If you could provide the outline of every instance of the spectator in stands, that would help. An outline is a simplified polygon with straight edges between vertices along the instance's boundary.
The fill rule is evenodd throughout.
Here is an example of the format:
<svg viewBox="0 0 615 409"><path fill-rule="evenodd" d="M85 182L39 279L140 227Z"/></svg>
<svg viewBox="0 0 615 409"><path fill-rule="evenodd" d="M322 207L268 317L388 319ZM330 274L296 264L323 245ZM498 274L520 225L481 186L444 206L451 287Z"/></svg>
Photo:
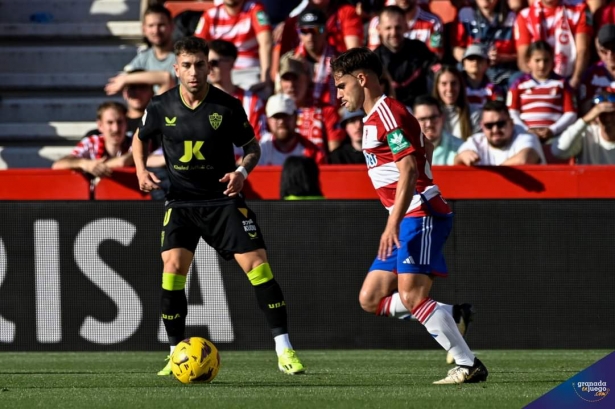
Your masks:
<svg viewBox="0 0 615 409"><path fill-rule="evenodd" d="M351 4L347 4L342 0L308 0L302 8L296 10L298 15L305 7L314 6L322 10L327 18L326 29L328 43L335 48L337 53L341 53L351 48L360 47L364 44L364 36L361 18L357 15L355 7ZM297 32L297 15L290 17L283 23L278 26L275 37L276 47L279 51L279 55L282 55L294 48L299 44L299 40Z"/></svg>
<svg viewBox="0 0 615 409"><path fill-rule="evenodd" d="M280 68L280 91L289 96L298 108L297 117L297 131L303 136L325 152L330 152L336 149L344 139L345 135L339 124L340 118L338 109L334 106L315 101L313 97L311 78L308 73L304 61L288 56L281 61Z"/></svg>
<svg viewBox="0 0 615 409"><path fill-rule="evenodd" d="M97 123L100 134L86 137L80 141L70 154L53 163L52 169L70 169L81 170L90 175L97 177L110 176L113 168L120 167L133 166L132 154L130 150L130 141L126 136L126 116L127 110L125 106L116 102L105 102L98 107L97 114Z"/></svg>
<svg viewBox="0 0 615 409"><path fill-rule="evenodd" d="M289 156L284 161L281 173L280 188L280 197L284 200L319 200L324 199L320 186L319 175L319 168L313 158L302 156Z"/></svg>
<svg viewBox="0 0 615 409"><path fill-rule="evenodd" d="M555 73L569 79L572 88L577 89L580 84L582 76L589 62L590 52L590 39L592 34L591 19L586 2L569 2L565 0L536 0L527 8L522 10L517 17L515 24L515 40L518 56L518 66L524 72L529 72L529 68L525 57L530 44L540 40L547 41L554 49Z"/></svg>
<svg viewBox="0 0 615 409"><path fill-rule="evenodd" d="M573 92L565 79L553 72L553 52L551 46L545 41L538 41L531 44L526 53L527 64L530 70L530 74L525 74L515 81L511 86L507 100L508 108L514 123L521 126L538 137L543 144L558 135L575 122L577 118Z"/></svg>
<svg viewBox="0 0 615 409"><path fill-rule="evenodd" d="M460 10L454 36L452 40L454 58L461 63L467 48L472 44L480 44L486 50L489 62L488 77L494 84L505 86L508 82L509 76L518 71L517 62L517 53L513 37L513 30L516 17L515 13L511 11L506 0L476 0L476 5L472 7L465 7Z"/></svg>
<svg viewBox="0 0 615 409"><path fill-rule="evenodd" d="M565 130L551 145L552 152L557 158L566 159L576 157L578 164L595 165L615 165L615 94L605 94L595 99L596 104L586 115L579 119L570 127Z"/></svg>
<svg viewBox="0 0 615 409"><path fill-rule="evenodd" d="M210 83L214 86L233 96L241 101L250 123L254 129L256 138L260 140L261 136L266 130L266 125L265 106L263 101L255 94L232 83L231 71L237 58L238 51L234 44L225 40L214 40L209 43L209 58L210 70L208 78Z"/></svg>
<svg viewBox="0 0 615 409"><path fill-rule="evenodd" d="M434 149L432 157L432 165L453 165L456 154L463 141L444 130L444 116L439 103L437 99L430 95L424 95L416 98L412 108L414 115L419 123L422 131L426 138L434 145Z"/></svg>
<svg viewBox="0 0 615 409"><path fill-rule="evenodd" d="M384 69L390 78L392 87L395 93L396 98L407 106L412 106L415 96L428 93L432 66L437 62L437 56L432 53L422 41L404 38L403 34L406 24L405 16L403 10L396 6L388 6L380 13L378 28L382 42L374 51L379 57L382 62Z"/></svg>
<svg viewBox="0 0 615 409"><path fill-rule="evenodd" d="M477 120L473 123L471 118L469 104L467 100L465 85L461 74L455 67L444 65L436 74L432 94L440 103L441 107L443 108L445 120L444 129L456 137L465 140L473 133L480 130L480 121Z"/></svg>
<svg viewBox="0 0 615 409"><path fill-rule="evenodd" d="M466 88L466 96L468 101L472 123L479 123L482 113L482 108L487 101L492 100L504 100L504 94L500 87L493 84L486 75L489 64L489 60L486 52L484 48L481 44L473 44L466 48L462 61L464 71L463 76Z"/></svg>
<svg viewBox="0 0 615 409"><path fill-rule="evenodd" d="M329 154L329 164L365 164L365 157L362 150L363 126L362 118L365 116L365 112L361 110L350 112L345 109L341 121L341 127L345 130L347 137L340 147Z"/></svg>
<svg viewBox="0 0 615 409"><path fill-rule="evenodd" d="M296 125L296 113L297 109L294 102L289 96L282 94L275 94L269 98L266 107L268 125L270 132L263 135L260 141L261 153L260 165L282 165L287 157L292 156L303 156L310 157L318 163L323 163L325 160L325 155L321 149L295 131Z"/></svg>
<svg viewBox="0 0 615 409"><path fill-rule="evenodd" d="M436 15L430 13L419 7L416 0L396 0L394 4L402 10L405 24L402 27L403 36L410 39L418 40L425 44L440 60L443 56L444 50L443 24ZM368 32L368 47L373 50L381 43L380 38L382 34L379 25L380 16L376 16L370 22Z"/></svg>
<svg viewBox="0 0 615 409"><path fill-rule="evenodd" d="M489 101L484 105L482 117L482 126L483 132L475 134L462 144L455 159L455 164L471 166L479 165L488 166L507 165L544 164L545 160L539 140L534 134L520 132L520 128L515 127L505 104L499 101Z"/></svg>
<svg viewBox="0 0 615 409"><path fill-rule="evenodd" d="M222 4L216 6L204 12L200 22L195 32L195 36L210 41L216 39L220 39L232 42L238 50L238 57L235 62L233 73L233 82L241 88L255 92L264 100L271 94L273 88L270 74L272 50L272 34L269 19L261 3L254 0L224 0Z"/></svg>
<svg viewBox="0 0 615 409"><path fill-rule="evenodd" d="M593 101L595 97L606 93L615 93L615 24L606 24L600 28L595 43L600 61L588 68L584 74L579 90L579 116L583 115L593 108Z"/></svg>
<svg viewBox="0 0 615 409"><path fill-rule="evenodd" d="M334 47L327 43L325 30L326 18L323 12L319 9L313 6L305 9L298 17L298 25L300 44L293 50L284 55L281 59L292 56L305 61L312 76L311 84L313 84L312 91L313 100L319 103L334 106L338 106L338 101L336 97L336 91L333 79L330 72L330 62L337 54Z"/></svg>
<svg viewBox="0 0 615 409"><path fill-rule="evenodd" d="M173 23L170 11L160 5L151 5L144 13L142 25L143 33L150 45L147 49L140 51L137 55L125 68L125 72L133 72L129 74L123 73L110 79L105 89L107 95L112 95L121 91L126 85L137 84L148 84L153 85L156 93L162 93L171 88L175 85L175 73L173 65L175 64L175 55L173 51L173 43L172 39Z"/></svg>

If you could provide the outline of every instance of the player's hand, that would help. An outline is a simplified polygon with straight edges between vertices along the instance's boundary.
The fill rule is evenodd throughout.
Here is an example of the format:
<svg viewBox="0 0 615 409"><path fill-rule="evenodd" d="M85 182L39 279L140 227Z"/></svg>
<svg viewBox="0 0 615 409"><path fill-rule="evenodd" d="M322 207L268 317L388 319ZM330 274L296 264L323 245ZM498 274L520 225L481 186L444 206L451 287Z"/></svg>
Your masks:
<svg viewBox="0 0 615 409"><path fill-rule="evenodd" d="M219 181L223 183L227 183L227 189L223 193L228 196L233 197L240 193L243 187L244 181L244 176L239 172L231 172L225 174Z"/></svg>
<svg viewBox="0 0 615 409"><path fill-rule="evenodd" d="M116 76L109 79L109 81L105 87L105 91L107 95L114 95L120 93L125 86L125 82L126 74L121 74Z"/></svg>
<svg viewBox="0 0 615 409"><path fill-rule="evenodd" d="M391 256L395 245L399 249L401 246L399 239L399 227L396 225L390 227L387 223L385 230L381 236L380 244L378 253L378 257L380 260L384 260Z"/></svg>
<svg viewBox="0 0 615 409"><path fill-rule="evenodd" d="M458 154L458 158L464 165L468 166L472 166L477 165L480 161L480 156L475 152L471 150L467 150L462 152Z"/></svg>
<svg viewBox="0 0 615 409"><path fill-rule="evenodd" d="M142 171L137 173L139 183L139 187L141 191L146 192L150 192L154 190L160 189L159 185L158 185L161 181L157 178L155 174L151 172L146 169Z"/></svg>
<svg viewBox="0 0 615 409"><path fill-rule="evenodd" d="M104 163L105 158L100 158L102 159L88 160L82 161L81 168L84 172L88 173L97 177L110 176L113 170Z"/></svg>

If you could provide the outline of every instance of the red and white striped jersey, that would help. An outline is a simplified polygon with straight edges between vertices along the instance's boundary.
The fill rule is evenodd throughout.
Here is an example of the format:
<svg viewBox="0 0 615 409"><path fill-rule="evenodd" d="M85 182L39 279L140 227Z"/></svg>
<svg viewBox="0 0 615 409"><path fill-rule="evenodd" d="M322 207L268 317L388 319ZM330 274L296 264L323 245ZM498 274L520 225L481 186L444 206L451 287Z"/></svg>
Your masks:
<svg viewBox="0 0 615 409"><path fill-rule="evenodd" d="M260 67L259 56L259 47L257 39L257 35L263 31L271 31L269 20L264 8L259 2L252 0L247 0L244 4L242 9L236 16L230 16L227 12L223 4L209 9L204 12L195 31L194 35L207 41L218 39L226 40L233 43L238 48L238 56L234 68L237 69L242 69L254 67Z"/></svg>
<svg viewBox="0 0 615 409"><path fill-rule="evenodd" d="M91 136L87 136L80 141L73 149L70 154L72 157L91 160L105 158L109 158L112 156L107 152L103 135L93 135ZM120 149L115 157L123 156L121 155L128 153L131 149L131 143L129 138L125 138Z"/></svg>
<svg viewBox="0 0 615 409"><path fill-rule="evenodd" d="M426 11L419 7L415 19L407 22L408 26L404 35L406 38L419 40L425 43L432 52L438 54L443 52L443 26L439 17ZM379 17L377 16L371 19L368 29L368 47L373 50L380 45L380 39L377 27L379 23Z"/></svg>
<svg viewBox="0 0 615 409"><path fill-rule="evenodd" d="M557 122L563 114L568 112L575 113L576 111L573 98L573 92L564 78L556 74L552 74L550 78L541 82L536 81L530 74L525 74L511 85L507 99L507 104L510 111L518 111L521 119L528 128L533 128L548 127Z"/></svg>
<svg viewBox="0 0 615 409"><path fill-rule="evenodd" d="M406 212L406 216L417 217L429 215L431 210L440 213L450 213L450 209L442 198L438 187L433 183L430 163L427 158L424 143L424 136L416 119L401 102L383 95L364 119L363 140L362 144L370 178L384 207L391 213L394 207L397 185L400 174L396 162L408 155L413 155L417 163L417 178L415 190L409 207ZM422 197L428 202L424 204Z"/></svg>
<svg viewBox="0 0 615 409"><path fill-rule="evenodd" d="M499 87L489 81L486 76L480 87L472 88L466 80L466 95L471 112L480 111L487 101L504 100L504 93Z"/></svg>
<svg viewBox="0 0 615 409"><path fill-rule="evenodd" d="M263 133L266 132L266 121L265 106L262 100L255 94L248 90L245 90L239 87L236 87L233 96L241 101L243 107L247 115L248 120L254 129L255 136L259 141Z"/></svg>

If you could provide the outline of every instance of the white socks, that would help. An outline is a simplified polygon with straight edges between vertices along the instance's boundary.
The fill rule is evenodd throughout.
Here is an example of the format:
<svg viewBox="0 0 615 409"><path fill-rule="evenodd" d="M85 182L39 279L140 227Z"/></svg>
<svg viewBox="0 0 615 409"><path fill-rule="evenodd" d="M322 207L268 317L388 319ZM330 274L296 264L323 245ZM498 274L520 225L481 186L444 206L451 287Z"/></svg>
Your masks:
<svg viewBox="0 0 615 409"><path fill-rule="evenodd" d="M285 349L293 349L289 339L289 335L287 334L284 334L274 337L276 354L279 356L282 354Z"/></svg>
<svg viewBox="0 0 615 409"><path fill-rule="evenodd" d="M391 296L386 297L381 301L376 314L377 315L387 316L404 320L417 320L406 308L402 302L398 292L394 292ZM450 315L453 316L453 305L445 304L437 302L437 305Z"/></svg>

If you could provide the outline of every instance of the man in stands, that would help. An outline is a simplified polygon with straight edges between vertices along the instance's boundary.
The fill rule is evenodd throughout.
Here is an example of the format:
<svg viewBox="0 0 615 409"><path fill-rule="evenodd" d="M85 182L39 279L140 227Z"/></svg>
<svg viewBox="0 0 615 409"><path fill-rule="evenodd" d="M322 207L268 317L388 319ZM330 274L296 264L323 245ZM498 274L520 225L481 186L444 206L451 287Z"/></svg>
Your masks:
<svg viewBox="0 0 615 409"><path fill-rule="evenodd" d="M615 90L615 24L608 24L601 27L595 41L596 47L600 61L588 68L585 72L579 90L579 115L583 115L593 108L594 104L594 98L605 93L613 93Z"/></svg>
<svg viewBox="0 0 615 409"><path fill-rule="evenodd" d="M444 130L444 116L440 105L437 99L430 95L424 95L416 98L412 109L414 115L418 122L425 137L433 144L434 148L432 155L432 165L453 165L456 154L463 141Z"/></svg>
<svg viewBox="0 0 615 409"><path fill-rule="evenodd" d="M296 113L297 109L294 102L289 96L282 94L277 94L270 97L267 103L266 109L268 125L271 133L265 134L260 141L261 153L259 165L282 165L287 157L292 156L305 156L311 158L317 163L323 163L325 160L324 152L308 140L300 135L295 131L296 125Z"/></svg>
<svg viewBox="0 0 615 409"><path fill-rule="evenodd" d="M81 170L88 174L98 177L111 175L112 169L118 167L133 166L132 154L130 150L130 140L126 136L126 115L127 111L125 106L116 102L105 102L99 106L97 113L97 123L100 134L86 137L80 141L70 154L52 164L52 169L70 169Z"/></svg>
<svg viewBox="0 0 615 409"><path fill-rule="evenodd" d="M364 110L359 110L351 112L344 109L344 113L342 117L340 125L345 131L348 137L339 148L329 154L329 164L365 164L365 157L362 150L363 124L362 120L365 115Z"/></svg>

